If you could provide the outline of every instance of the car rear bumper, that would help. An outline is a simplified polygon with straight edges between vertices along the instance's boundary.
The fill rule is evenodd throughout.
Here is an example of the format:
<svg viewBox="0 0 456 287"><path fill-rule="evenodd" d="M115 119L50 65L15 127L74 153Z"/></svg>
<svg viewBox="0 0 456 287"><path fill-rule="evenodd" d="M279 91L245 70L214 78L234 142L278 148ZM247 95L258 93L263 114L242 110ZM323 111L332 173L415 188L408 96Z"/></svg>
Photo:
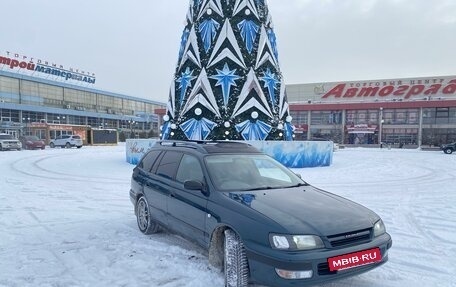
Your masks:
<svg viewBox="0 0 456 287"><path fill-rule="evenodd" d="M283 253L280 258L273 257L261 254L251 250L247 250L252 283L262 284L270 286L284 287L289 286L308 286L327 282L357 275L373 269L387 262L388 258L388 251L392 244L391 237L387 233L367 243L341 249L325 250L306 252ZM370 249L379 247L382 256L381 261L371 264L338 271L330 271L328 263L328 258ZM276 273L276 268L291 271L312 271L311 277L307 279L283 279Z"/></svg>

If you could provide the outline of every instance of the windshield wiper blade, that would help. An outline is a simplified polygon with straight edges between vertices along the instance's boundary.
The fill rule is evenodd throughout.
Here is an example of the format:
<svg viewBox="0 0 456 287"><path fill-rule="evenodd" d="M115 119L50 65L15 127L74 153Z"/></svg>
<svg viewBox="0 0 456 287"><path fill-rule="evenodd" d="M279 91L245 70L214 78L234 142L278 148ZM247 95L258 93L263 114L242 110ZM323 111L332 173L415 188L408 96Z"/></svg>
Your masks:
<svg viewBox="0 0 456 287"><path fill-rule="evenodd" d="M266 186L262 186L260 187L245 189L241 190L244 191L250 191L261 190L265 190L274 189L281 188L283 187L278 187Z"/></svg>
<svg viewBox="0 0 456 287"><path fill-rule="evenodd" d="M299 183L295 185L289 186L287 186L291 188L292 187L295 187L307 186L311 185L306 182L302 183Z"/></svg>

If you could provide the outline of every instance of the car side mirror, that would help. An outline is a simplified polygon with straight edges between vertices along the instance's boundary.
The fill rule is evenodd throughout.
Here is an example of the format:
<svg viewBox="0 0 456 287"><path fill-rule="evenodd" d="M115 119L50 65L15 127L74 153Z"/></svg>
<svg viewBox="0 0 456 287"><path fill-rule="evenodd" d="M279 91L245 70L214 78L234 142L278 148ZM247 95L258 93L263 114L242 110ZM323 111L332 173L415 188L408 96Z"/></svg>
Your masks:
<svg viewBox="0 0 456 287"><path fill-rule="evenodd" d="M208 193L205 186L202 182L195 180L188 180L184 182L184 188L190 190L198 190L202 192L203 194L207 196L208 194Z"/></svg>
<svg viewBox="0 0 456 287"><path fill-rule="evenodd" d="M184 187L185 189L194 190L203 190L203 185L200 181L194 180L188 180L184 182Z"/></svg>

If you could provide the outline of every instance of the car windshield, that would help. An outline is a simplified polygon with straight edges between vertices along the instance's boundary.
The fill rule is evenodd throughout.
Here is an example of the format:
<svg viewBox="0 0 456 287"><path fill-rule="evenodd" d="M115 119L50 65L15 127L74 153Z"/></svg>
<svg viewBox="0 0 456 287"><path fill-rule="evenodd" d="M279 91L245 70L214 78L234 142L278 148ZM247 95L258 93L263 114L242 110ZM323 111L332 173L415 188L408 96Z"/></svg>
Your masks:
<svg viewBox="0 0 456 287"><path fill-rule="evenodd" d="M0 135L0 139L8 139L6 140L10 139L14 139L12 135L4 134L6 135Z"/></svg>
<svg viewBox="0 0 456 287"><path fill-rule="evenodd" d="M266 155L262 154L219 154L207 156L205 160L211 180L218 190L226 191L231 190L247 191L252 190L271 189L288 188L307 184L295 174L274 159Z"/></svg>

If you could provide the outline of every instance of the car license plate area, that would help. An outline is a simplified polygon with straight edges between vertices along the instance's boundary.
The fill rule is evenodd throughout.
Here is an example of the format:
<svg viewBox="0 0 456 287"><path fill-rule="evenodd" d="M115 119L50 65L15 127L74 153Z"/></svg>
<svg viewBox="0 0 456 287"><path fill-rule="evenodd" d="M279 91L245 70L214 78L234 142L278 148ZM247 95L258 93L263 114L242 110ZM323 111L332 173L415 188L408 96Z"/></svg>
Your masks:
<svg viewBox="0 0 456 287"><path fill-rule="evenodd" d="M335 271L347 269L369 264L381 261L382 257L381 258L381 253L379 248L372 249L343 255L334 257L328 258L328 262L330 271Z"/></svg>

